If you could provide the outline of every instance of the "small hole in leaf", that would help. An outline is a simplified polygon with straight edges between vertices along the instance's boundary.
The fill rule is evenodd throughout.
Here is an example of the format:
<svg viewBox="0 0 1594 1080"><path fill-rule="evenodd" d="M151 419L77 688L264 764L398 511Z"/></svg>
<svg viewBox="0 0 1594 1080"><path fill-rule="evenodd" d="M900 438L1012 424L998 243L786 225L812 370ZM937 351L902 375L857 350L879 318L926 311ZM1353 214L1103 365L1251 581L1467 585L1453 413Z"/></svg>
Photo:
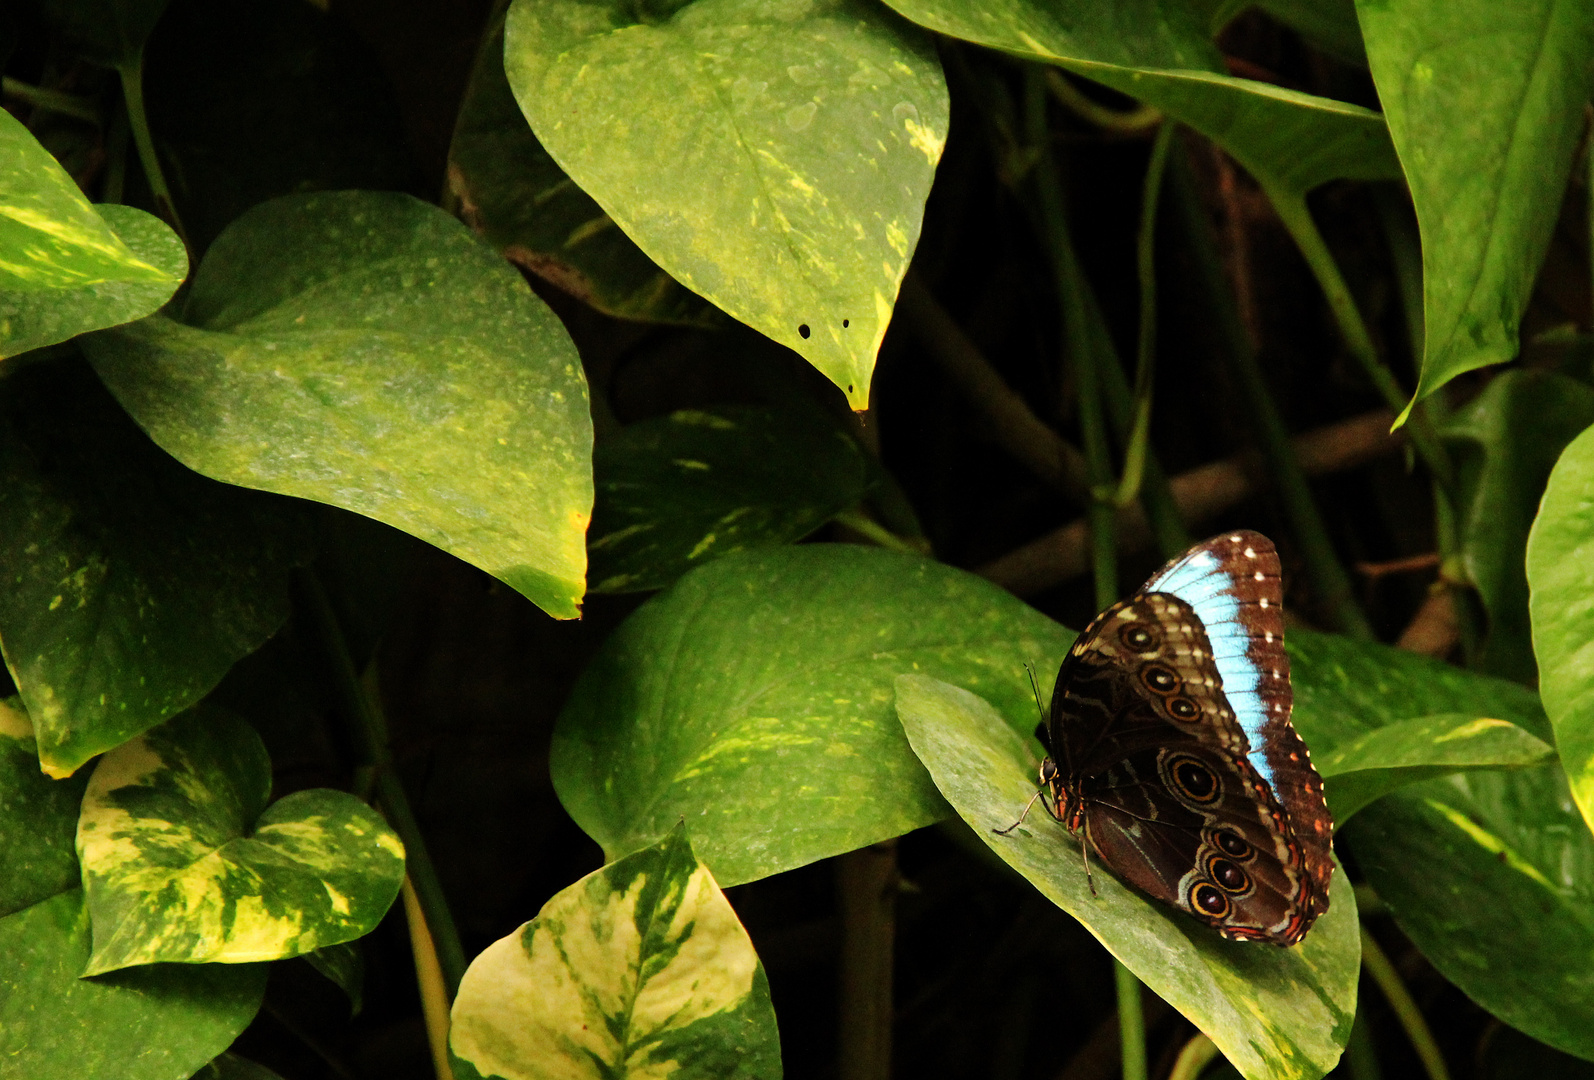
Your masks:
<svg viewBox="0 0 1594 1080"><path fill-rule="evenodd" d="M842 324L843 328L846 328L850 326L850 320L846 319L843 319Z"/></svg>
<svg viewBox="0 0 1594 1080"><path fill-rule="evenodd" d="M810 327L806 324L801 324L798 328L798 333L802 338L807 339L810 335Z"/></svg>
<svg viewBox="0 0 1594 1080"><path fill-rule="evenodd" d="M847 387L847 393L849 394L853 393L854 387L851 383Z"/></svg>

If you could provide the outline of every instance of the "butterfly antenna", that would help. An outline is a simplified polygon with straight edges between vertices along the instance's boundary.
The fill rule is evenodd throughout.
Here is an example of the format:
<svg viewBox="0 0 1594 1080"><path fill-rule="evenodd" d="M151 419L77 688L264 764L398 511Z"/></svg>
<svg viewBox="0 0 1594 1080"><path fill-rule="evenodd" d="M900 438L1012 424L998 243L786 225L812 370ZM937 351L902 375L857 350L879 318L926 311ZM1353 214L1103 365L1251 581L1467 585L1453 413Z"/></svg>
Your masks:
<svg viewBox="0 0 1594 1080"><path fill-rule="evenodd" d="M1088 855L1088 846L1084 830L1082 828L1080 837L1082 857L1087 878L1087 883L1093 898L1098 896L1094 886Z"/></svg>
<svg viewBox="0 0 1594 1080"><path fill-rule="evenodd" d="M1030 811L1035 801L1041 797L1045 790L1044 788L1037 791L1031 799L1026 805L1025 809L1018 820L1012 825L1004 829L992 829L993 833L997 835L1008 835L1022 824Z"/></svg>
<svg viewBox="0 0 1594 1080"><path fill-rule="evenodd" d="M1027 662L1024 665L1030 682L1040 721L1043 725L1048 721L1041 699L1038 683L1033 666Z"/></svg>

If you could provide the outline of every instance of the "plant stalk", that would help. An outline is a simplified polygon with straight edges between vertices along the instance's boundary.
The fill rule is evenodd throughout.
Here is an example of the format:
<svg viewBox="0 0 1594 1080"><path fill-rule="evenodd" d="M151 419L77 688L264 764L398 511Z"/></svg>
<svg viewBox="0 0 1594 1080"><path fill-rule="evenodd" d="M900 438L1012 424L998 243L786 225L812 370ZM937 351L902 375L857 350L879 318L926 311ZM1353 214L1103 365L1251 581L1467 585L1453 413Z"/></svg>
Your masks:
<svg viewBox="0 0 1594 1080"><path fill-rule="evenodd" d="M1168 1076L1168 1080L1197 1080L1201 1073L1219 1054L1218 1048L1206 1034L1198 1031L1181 1049Z"/></svg>
<svg viewBox="0 0 1594 1080"><path fill-rule="evenodd" d="M1145 1029L1141 995L1141 982L1115 957L1114 968L1122 1059L1122 1080L1147 1080L1147 1065L1145 1043Z"/></svg>
<svg viewBox="0 0 1594 1080"><path fill-rule="evenodd" d="M843 930L843 945L841 958L839 1080L890 1080L894 1013L893 992L895 901L898 884L895 838L839 856L836 861L838 898Z"/></svg>
<svg viewBox="0 0 1594 1080"><path fill-rule="evenodd" d="M141 48L137 57L130 65L118 69L128 118L133 138L159 214L176 232L193 260L193 247L181 222L161 167L149 124L142 89L142 75L143 53Z"/></svg>
<svg viewBox="0 0 1594 1080"><path fill-rule="evenodd" d="M445 985L436 947L415 889L407 874L402 885L402 897L416 969L426 1030L437 1080L453 1080L448 1048L450 1020L450 998Z"/></svg>
<svg viewBox="0 0 1594 1080"><path fill-rule="evenodd" d="M1429 1080L1450 1080L1448 1069L1425 1019L1392 963L1372 935L1361 925L1362 962L1364 969L1379 988L1390 1005L1421 1062Z"/></svg>

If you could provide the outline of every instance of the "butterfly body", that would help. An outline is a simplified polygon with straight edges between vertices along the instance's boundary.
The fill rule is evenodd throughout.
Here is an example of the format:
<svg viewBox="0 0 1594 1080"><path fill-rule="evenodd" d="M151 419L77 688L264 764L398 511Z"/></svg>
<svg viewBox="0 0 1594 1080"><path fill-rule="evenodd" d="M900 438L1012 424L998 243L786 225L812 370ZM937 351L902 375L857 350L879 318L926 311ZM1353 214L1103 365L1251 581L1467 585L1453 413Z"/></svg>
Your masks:
<svg viewBox="0 0 1594 1080"><path fill-rule="evenodd" d="M1048 809L1121 877L1152 897L1175 905L1228 937L1294 945L1328 907L1331 824L1316 771L1289 720L1291 696L1283 630L1278 558L1271 542L1256 532L1234 532L1209 540L1164 567L1141 591L1101 613L1079 637L1061 666L1042 740L1049 754L1040 771Z"/></svg>

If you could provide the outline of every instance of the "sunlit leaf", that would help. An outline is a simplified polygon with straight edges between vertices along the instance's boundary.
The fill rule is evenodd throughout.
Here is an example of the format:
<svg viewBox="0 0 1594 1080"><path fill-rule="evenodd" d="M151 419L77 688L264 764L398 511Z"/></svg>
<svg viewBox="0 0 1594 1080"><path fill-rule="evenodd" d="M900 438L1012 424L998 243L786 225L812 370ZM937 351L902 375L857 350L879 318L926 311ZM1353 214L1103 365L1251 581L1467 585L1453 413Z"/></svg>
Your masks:
<svg viewBox="0 0 1594 1080"><path fill-rule="evenodd" d="M448 185L462 219L510 260L604 312L624 318L713 326L726 320L713 306L678 283L643 253L590 196L574 183L537 140L513 95L504 72L503 19L498 18L484 36L459 115L449 153Z"/></svg>
<svg viewBox="0 0 1594 1080"><path fill-rule="evenodd" d="M111 752L96 767L84 797L76 841L94 930L94 950L86 974L163 961L239 963L288 957L362 936L374 927L396 897L405 870L402 844L377 813L348 793L324 789L302 790L266 806L271 780L269 760L257 733L232 715L202 705Z"/></svg>
<svg viewBox="0 0 1594 1080"><path fill-rule="evenodd" d="M1527 547L1527 574L1531 589L1530 607L1534 648L1541 674L1540 692L1554 729L1556 745L1572 794L1585 820L1594 828L1594 608L1589 601L1594 595L1594 427L1572 440L1552 472Z"/></svg>
<svg viewBox="0 0 1594 1080"><path fill-rule="evenodd" d="M865 495L871 482L867 458L855 442L820 413L750 407L720 407L711 411L683 411L635 424L598 443L593 461L597 495L588 544L593 592L631 592L663 587L696 565L746 548L790 543L806 535Z"/></svg>
<svg viewBox="0 0 1594 1080"><path fill-rule="evenodd" d="M0 919L0 1051L7 1080L59 1080L63 1077L91 1077L95 1080L184 1080L225 1050L253 1019L265 994L267 965L161 965L87 979L80 977L90 957L90 923L81 890L73 889Z"/></svg>
<svg viewBox="0 0 1594 1080"><path fill-rule="evenodd" d="M1472 772L1398 792L1364 809L1343 833L1368 879L1405 932L1440 973L1500 1019L1561 1050L1594 1060L1594 995L1591 991L1590 959L1594 951L1594 838L1580 820L1559 765L1498 772Z"/></svg>
<svg viewBox="0 0 1594 1080"><path fill-rule="evenodd" d="M855 546L826 544L746 552L701 567L635 612L608 640L583 674L559 719L552 746L551 772L563 805L612 860L649 844L684 817L699 855L723 884L741 883L854 849L931 823L950 813L904 739L892 705L896 675L921 671L976 689L1029 730L1035 710L1023 664L1054 671L1072 634L978 577L926 560Z"/></svg>
<svg viewBox="0 0 1594 1080"><path fill-rule="evenodd" d="M261 645L288 617L288 571L311 556L304 520L291 502L209 481L172 460L139 431L79 357L31 364L0 379L0 516L8 525L0 534L0 645L36 729L42 766L59 776L190 706L215 686L232 664Z"/></svg>
<svg viewBox="0 0 1594 1080"><path fill-rule="evenodd" d="M1462 372L1511 359L1518 349L1518 325L1548 245L1575 149L1585 125L1583 110L1594 82L1594 9L1579 0L1444 0L1358 0L1357 6L1372 73L1410 189L1422 237L1425 349L1416 397L1427 395Z"/></svg>
<svg viewBox="0 0 1594 1080"><path fill-rule="evenodd" d="M187 274L187 257L180 240L161 221L128 206L92 206L65 171L14 116L0 108L0 359L69 339L75 335L137 319L157 309L170 298Z"/></svg>
<svg viewBox="0 0 1594 1080"><path fill-rule="evenodd" d="M1035 759L1009 723L980 697L935 679L910 674L895 679L896 709L915 753L929 770L941 792L978 836L1049 898L1076 918L1158 995L1176 1007L1212 1039L1244 1076L1261 1080L1321 1076L1337 1062L1355 1013L1360 950L1354 894L1342 871L1336 873L1329 910L1294 948L1223 940L1216 931L1171 908L1151 901L1098 868L1093 896L1076 838L1048 815L1039 812L1006 836L994 831L1010 827L1034 794Z"/></svg>
<svg viewBox="0 0 1594 1080"><path fill-rule="evenodd" d="M923 208L948 130L948 95L931 40L867 0L771 7L760 0L698 0L655 16L626 1L514 0L506 24L505 68L510 87L542 145L559 165L645 253L679 281L731 315L801 354L841 389L854 409L866 408L875 358L919 232Z"/></svg>
<svg viewBox="0 0 1594 1080"><path fill-rule="evenodd" d="M584 588L585 532L591 509L591 424L584 377L573 345L558 321L515 271L447 214L408 196L374 191L287 196L253 208L215 241L196 275L181 322L159 316L85 339L85 349L114 394L159 445L198 472L236 484L327 502L384 521L489 571L556 617L575 617Z"/></svg>
<svg viewBox="0 0 1594 1080"><path fill-rule="evenodd" d="M490 946L469 965L453 1008L450 1038L457 1080L524 1080L667 1076L685 1080L779 1080L781 1069L778 1033L764 973L749 939L708 869L694 857L683 827L678 826L660 841L589 875L557 894L530 923Z"/></svg>

